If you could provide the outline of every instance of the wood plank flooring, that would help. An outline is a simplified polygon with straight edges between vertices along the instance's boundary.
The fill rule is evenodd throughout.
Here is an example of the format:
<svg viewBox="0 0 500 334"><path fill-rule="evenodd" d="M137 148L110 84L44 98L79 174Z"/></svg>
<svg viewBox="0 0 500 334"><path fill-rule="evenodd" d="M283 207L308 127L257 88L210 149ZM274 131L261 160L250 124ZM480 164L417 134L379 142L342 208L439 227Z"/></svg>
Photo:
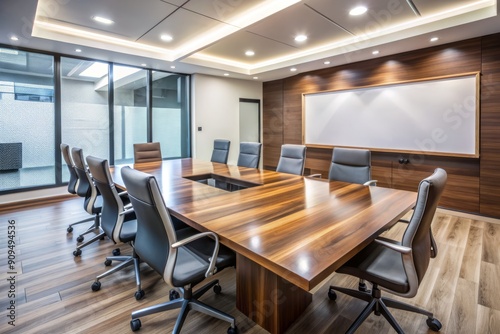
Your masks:
<svg viewBox="0 0 500 334"><path fill-rule="evenodd" d="M102 280L102 290L93 293L90 287L96 275L105 271L104 260L116 246L106 239L84 248L82 256L74 258L72 254L78 233L86 229L91 222L76 226L73 234L66 234L66 227L70 223L87 217L83 210L81 199L77 198L41 206L3 210L0 214L0 333L131 333L129 325L130 313L134 310L165 301L168 297L169 288L159 276L145 264L141 265L142 286L146 293L144 300L136 301L134 297L135 283L132 267ZM433 229L439 248L438 257L433 260L416 297L406 301L432 311L443 324L442 333L500 333L500 225L495 220L440 211L435 218ZM365 303L339 293L336 302L329 301L326 292L330 284L356 288L357 279L334 273L314 294L312 303L290 328L287 333L343 333L362 310ZM267 333L263 329L248 319L235 308L235 269L227 269L216 275L221 281L223 291L220 296L208 291L202 300L235 316L240 333ZM226 333L226 323L192 311L188 317L181 333ZM142 318L142 327L139 333L170 333L179 310L174 310ZM407 333L431 333L425 323L425 317L401 311L393 311L395 317ZM356 333L394 333L385 319L372 314ZM9 240L15 240L15 263L13 268L7 267L9 256ZM404 226L399 224L386 234L395 238L402 233ZM9 318L11 302L15 302L15 326L9 325ZM15 238L9 239L8 230L8 225L15 226ZM129 254L130 246L120 244L121 254Z"/></svg>

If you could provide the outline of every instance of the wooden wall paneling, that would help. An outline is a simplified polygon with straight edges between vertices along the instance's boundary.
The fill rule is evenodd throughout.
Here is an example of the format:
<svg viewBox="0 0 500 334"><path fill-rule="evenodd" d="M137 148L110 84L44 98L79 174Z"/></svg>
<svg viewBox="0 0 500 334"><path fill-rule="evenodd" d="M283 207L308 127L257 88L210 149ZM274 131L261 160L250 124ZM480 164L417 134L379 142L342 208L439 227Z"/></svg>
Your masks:
<svg viewBox="0 0 500 334"><path fill-rule="evenodd" d="M422 179L432 174L435 168L440 167L446 170L448 174L448 179L447 184L439 204L440 206L461 211L474 212L479 212L479 159L457 158L419 155L411 155L403 157L409 159L411 163L405 164L398 164L399 156L394 156L393 171L393 188L416 191L419 183Z"/></svg>
<svg viewBox="0 0 500 334"><path fill-rule="evenodd" d="M301 77L294 77L284 80L284 89L283 122L284 126L283 133L284 134L283 139L285 144L302 144L302 92L308 88L299 79Z"/></svg>
<svg viewBox="0 0 500 334"><path fill-rule="evenodd" d="M480 213L486 215L491 216L500 217L500 175L499 171L500 165L500 35L495 35L483 37L482 56L481 99L481 112L480 121L481 123L480 146Z"/></svg>
<svg viewBox="0 0 500 334"><path fill-rule="evenodd" d="M394 155L380 152L372 152L371 157L371 162L372 166L371 173L371 177L373 180L377 180L377 186L393 188L392 171L394 159Z"/></svg>
<svg viewBox="0 0 500 334"><path fill-rule="evenodd" d="M263 165L265 169L275 169L277 165L280 156L281 146L283 143L283 80L277 80L270 82L264 82L263 85Z"/></svg>
<svg viewBox="0 0 500 334"><path fill-rule="evenodd" d="M306 153L305 175L316 174L321 174L321 178L328 178L329 171L332 157L332 149L316 148L308 147Z"/></svg>
<svg viewBox="0 0 500 334"><path fill-rule="evenodd" d="M403 81L458 74L468 72L482 71L481 86L481 116L480 159L460 159L426 156L426 162L416 168L400 167L396 156L391 153L372 152L372 177L379 180L379 186L416 190L419 181L430 174L439 165L449 172L449 181L440 205L445 207L500 217L500 194L497 190L500 186L500 175L497 171L500 161L500 132L500 118L495 110L500 110L500 94L491 94L500 91L500 55L499 34L492 36L467 40L355 63L351 63L296 75L282 80L283 86L280 92L268 90L269 86L264 83L264 96L274 94L274 100L279 95L283 102L283 142L298 143L302 142L302 94L330 90L348 89L362 86L377 85ZM332 149L308 149L306 164L306 173L320 173L326 178ZM276 166L277 158L273 161L268 159L265 166ZM274 110L267 110L264 102L264 115ZM272 142L273 137L263 139ZM490 91L489 95L485 96L485 91ZM478 193L481 185L481 195Z"/></svg>

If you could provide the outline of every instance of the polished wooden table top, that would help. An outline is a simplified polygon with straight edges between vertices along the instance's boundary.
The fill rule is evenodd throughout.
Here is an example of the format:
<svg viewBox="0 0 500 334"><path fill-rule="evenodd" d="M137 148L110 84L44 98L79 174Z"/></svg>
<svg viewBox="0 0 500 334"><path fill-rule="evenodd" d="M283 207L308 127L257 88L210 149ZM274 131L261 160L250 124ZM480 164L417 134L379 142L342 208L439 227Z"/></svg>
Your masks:
<svg viewBox="0 0 500 334"><path fill-rule="evenodd" d="M316 179L264 170L252 169L191 159L180 159L160 162L129 165L134 168L154 175L159 183L166 204L175 216L201 231L213 231L219 235L221 242L234 250L306 291L310 291L385 229L393 224L415 205L416 193L400 190ZM212 174L222 179L232 179L244 184L252 184L256 186L234 192L230 192L191 180L206 177ZM123 185L120 173L121 166L116 166L111 172L117 185Z"/></svg>

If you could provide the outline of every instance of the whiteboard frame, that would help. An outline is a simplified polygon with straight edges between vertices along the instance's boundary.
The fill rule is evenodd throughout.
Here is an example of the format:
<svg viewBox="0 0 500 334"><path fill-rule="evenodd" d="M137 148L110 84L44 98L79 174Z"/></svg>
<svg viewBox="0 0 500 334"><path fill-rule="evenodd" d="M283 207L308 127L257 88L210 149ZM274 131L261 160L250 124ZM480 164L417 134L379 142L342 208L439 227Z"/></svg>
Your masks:
<svg viewBox="0 0 500 334"><path fill-rule="evenodd" d="M387 83L376 85L369 85L343 89L319 91L312 93L302 93L302 143L308 147L315 148L322 148L331 149L335 147L362 148L377 152L390 152L410 154L420 154L440 156L460 157L469 158L479 158L480 152L479 153L480 117L480 71L443 76L431 77L412 80L400 81ZM452 79L463 77L475 77L475 106L474 117L475 121L474 152L473 154L456 152L434 151L411 150L394 148L394 149L372 147L350 146L330 144L326 145L325 144L305 143L306 132L306 123L307 119L305 103L306 96L330 93L349 92L364 89L376 88L390 86L396 86L402 84L423 83L427 82Z"/></svg>

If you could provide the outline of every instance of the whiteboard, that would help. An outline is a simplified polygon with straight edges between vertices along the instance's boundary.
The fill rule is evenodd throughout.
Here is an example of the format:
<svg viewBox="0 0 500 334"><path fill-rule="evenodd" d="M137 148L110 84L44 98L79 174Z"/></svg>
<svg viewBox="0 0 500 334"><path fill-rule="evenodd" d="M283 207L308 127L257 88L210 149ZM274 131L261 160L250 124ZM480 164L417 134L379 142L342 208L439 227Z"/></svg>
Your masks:
<svg viewBox="0 0 500 334"><path fill-rule="evenodd" d="M479 73L470 74L379 86L374 86L348 90L323 92L303 95L304 144L312 146L333 146L360 147L383 151L422 152L429 154L439 154L472 157L478 157L478 133L479 111L478 101Z"/></svg>

